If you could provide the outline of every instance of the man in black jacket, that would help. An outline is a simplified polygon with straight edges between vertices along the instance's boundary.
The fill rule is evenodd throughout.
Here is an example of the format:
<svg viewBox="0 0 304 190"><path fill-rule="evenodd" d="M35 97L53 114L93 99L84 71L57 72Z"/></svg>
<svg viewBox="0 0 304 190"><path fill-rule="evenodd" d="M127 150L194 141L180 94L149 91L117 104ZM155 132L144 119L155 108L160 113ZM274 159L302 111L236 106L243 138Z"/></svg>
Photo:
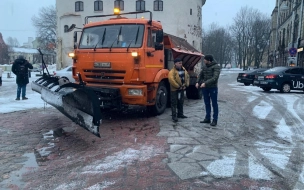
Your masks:
<svg viewBox="0 0 304 190"><path fill-rule="evenodd" d="M26 86L29 82L29 73L28 69L33 69L33 66L26 60L25 60L24 56L20 55L19 55L17 59L14 62L12 67L12 71L16 76L16 82L18 87L17 90L17 95L16 100L20 100L20 94L22 94L22 100L26 100L28 99L26 96Z"/></svg>
<svg viewBox="0 0 304 190"><path fill-rule="evenodd" d="M205 65L202 69L196 83L196 88L202 88L206 112L206 115L204 120L199 123L210 123L212 127L217 125L218 117L218 104L217 100L218 94L218 81L220 74L220 67L214 60L212 55L205 55L204 60ZM212 102L213 114L213 119L212 124L211 122L211 104Z"/></svg>

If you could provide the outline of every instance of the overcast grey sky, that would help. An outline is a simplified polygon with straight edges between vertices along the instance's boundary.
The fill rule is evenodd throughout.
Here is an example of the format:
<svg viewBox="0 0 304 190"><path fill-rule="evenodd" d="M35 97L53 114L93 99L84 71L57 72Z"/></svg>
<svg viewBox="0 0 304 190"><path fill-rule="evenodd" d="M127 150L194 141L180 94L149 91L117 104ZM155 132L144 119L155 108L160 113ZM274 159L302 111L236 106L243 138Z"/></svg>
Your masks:
<svg viewBox="0 0 304 190"><path fill-rule="evenodd" d="M29 36L35 38L36 34L35 29L32 24L31 19L33 15L38 15L39 9L43 7L46 7L51 5L55 5L56 0L0 0L0 16L1 20L0 25L0 31L2 35L5 42L8 37L18 38L17 39L21 45L27 41Z"/></svg>
<svg viewBox="0 0 304 190"><path fill-rule="evenodd" d="M35 37L36 33L35 29L32 24L31 19L33 15L38 15L39 9L51 5L55 5L56 1L57 0L0 0L0 16L1 20L0 25L0 31L2 34L5 41L9 37L17 38L20 44L21 45L27 41L28 37ZM215 22L221 26L225 26L228 24L232 24L233 19L236 15L240 8L244 6L252 7L258 9L262 12L271 15L273 9L275 5L275 0L207 0L205 5L203 6L202 11L203 27L208 27L211 23ZM173 0L164 0L167 1L175 1Z"/></svg>
<svg viewBox="0 0 304 190"><path fill-rule="evenodd" d="M233 19L242 7L248 6L249 7L260 10L261 12L271 16L272 12L275 7L276 0L206 0L205 4L202 8L202 12L203 28L205 27L209 28L210 24L214 22L218 24L220 26L224 26L230 25L233 23Z"/></svg>

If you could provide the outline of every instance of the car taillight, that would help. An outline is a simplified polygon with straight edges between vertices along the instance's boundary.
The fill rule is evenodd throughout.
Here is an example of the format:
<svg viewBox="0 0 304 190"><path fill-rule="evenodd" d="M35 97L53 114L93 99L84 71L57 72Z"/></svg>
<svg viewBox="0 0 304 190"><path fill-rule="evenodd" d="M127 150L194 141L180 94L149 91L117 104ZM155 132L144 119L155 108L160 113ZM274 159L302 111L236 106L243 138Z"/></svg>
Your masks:
<svg viewBox="0 0 304 190"><path fill-rule="evenodd" d="M273 79L277 77L277 75L268 75L264 77L267 79Z"/></svg>
<svg viewBox="0 0 304 190"><path fill-rule="evenodd" d="M241 75L244 77L245 77L248 75L246 74Z"/></svg>
<svg viewBox="0 0 304 190"><path fill-rule="evenodd" d="M53 73L54 77L56 74L56 72L54 70Z"/></svg>

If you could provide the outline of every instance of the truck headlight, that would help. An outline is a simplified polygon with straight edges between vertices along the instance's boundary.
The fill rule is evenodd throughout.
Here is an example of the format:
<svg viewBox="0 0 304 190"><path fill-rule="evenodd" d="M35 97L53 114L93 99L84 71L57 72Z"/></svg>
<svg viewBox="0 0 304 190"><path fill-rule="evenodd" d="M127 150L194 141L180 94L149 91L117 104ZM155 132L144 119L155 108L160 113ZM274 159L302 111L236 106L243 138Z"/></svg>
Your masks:
<svg viewBox="0 0 304 190"><path fill-rule="evenodd" d="M142 93L142 89L128 89L128 95L133 95L140 96L144 93Z"/></svg>

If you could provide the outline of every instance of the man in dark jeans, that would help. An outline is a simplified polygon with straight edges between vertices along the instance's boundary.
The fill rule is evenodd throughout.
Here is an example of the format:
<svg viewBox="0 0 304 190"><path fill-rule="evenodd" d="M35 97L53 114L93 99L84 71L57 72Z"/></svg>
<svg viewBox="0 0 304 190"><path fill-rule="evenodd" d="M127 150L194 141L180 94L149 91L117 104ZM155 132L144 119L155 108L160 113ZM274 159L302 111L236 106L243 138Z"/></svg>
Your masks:
<svg viewBox="0 0 304 190"><path fill-rule="evenodd" d="M19 55L17 59L14 62L12 68L12 72L16 75L17 91L17 95L16 100L20 100L20 95L22 95L22 100L26 100L28 99L26 96L26 86L29 82L29 74L28 69L33 69L33 66L21 55Z"/></svg>
<svg viewBox="0 0 304 190"><path fill-rule="evenodd" d="M170 71L168 75L169 83L170 83L171 97L171 101L172 119L174 122L178 122L178 118L182 118L183 119L188 117L184 115L183 109L184 97L184 90L188 87L190 82L190 78L188 73L184 67L182 65L182 60L178 58L177 57L174 61L174 66Z"/></svg>
<svg viewBox="0 0 304 190"><path fill-rule="evenodd" d="M202 70L199 75L198 80L197 78L196 88L202 88L206 112L205 119L199 123L210 123L212 127L217 125L218 117L218 111L219 113L218 106L217 98L218 96L218 81L220 74L220 67L214 60L212 55L205 55L204 60L205 66L203 66ZM211 104L212 102L213 112L213 119L212 124L211 122Z"/></svg>

